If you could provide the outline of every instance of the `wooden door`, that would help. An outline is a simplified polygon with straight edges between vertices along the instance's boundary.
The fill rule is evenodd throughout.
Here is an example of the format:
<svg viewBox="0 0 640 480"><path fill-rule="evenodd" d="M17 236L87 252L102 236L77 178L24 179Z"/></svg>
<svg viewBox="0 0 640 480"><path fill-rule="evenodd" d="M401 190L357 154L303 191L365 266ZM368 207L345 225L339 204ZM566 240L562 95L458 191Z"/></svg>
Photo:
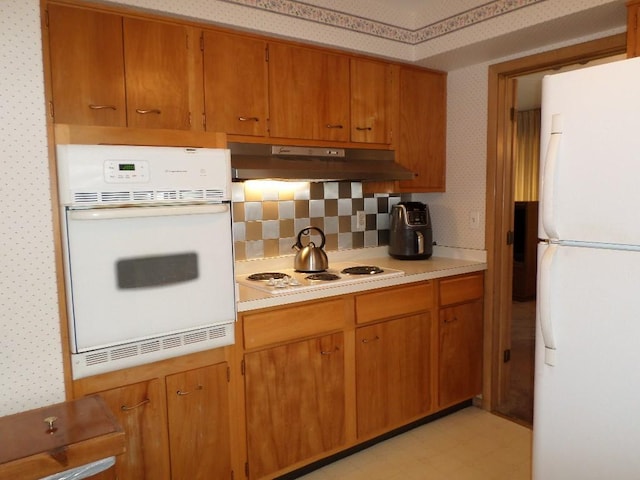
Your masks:
<svg viewBox="0 0 640 480"><path fill-rule="evenodd" d="M350 63L351 101L351 141L355 142L376 143L391 143L391 120L390 116L392 68L389 64L357 58L351 58Z"/></svg>
<svg viewBox="0 0 640 480"><path fill-rule="evenodd" d="M267 132L268 105L267 80L266 42L261 39L212 31L204 31L204 75L206 126L208 131L242 135L265 136Z"/></svg>
<svg viewBox="0 0 640 480"><path fill-rule="evenodd" d="M249 477L253 479L265 477L274 472L314 456L341 446L345 443L345 401L344 342L342 332L317 338L275 347L245 355L245 370Z"/></svg>
<svg viewBox="0 0 640 480"><path fill-rule="evenodd" d="M175 374L166 377L166 384L172 479L196 480L232 479L230 443L230 425L228 391L227 363L218 364Z"/></svg>
<svg viewBox="0 0 640 480"><path fill-rule="evenodd" d="M115 469L118 480L166 480L170 479L169 456L164 397L164 391L158 378L147 381L99 392L115 415L125 432L126 438L126 452L117 458Z"/></svg>
<svg viewBox="0 0 640 480"><path fill-rule="evenodd" d="M640 35L638 35L638 28L640 17L640 1L629 1L627 5L627 57L630 58L640 55Z"/></svg>
<svg viewBox="0 0 640 480"><path fill-rule="evenodd" d="M190 122L189 47L188 31L186 26L177 25L134 18L124 18L124 40L126 77L128 126L138 128L161 128L190 130Z"/></svg>
<svg viewBox="0 0 640 480"><path fill-rule="evenodd" d="M417 69L402 67L400 71L399 88L399 135L395 160L416 174L414 180L398 181L400 191L411 192L441 192L445 190L446 142L446 75Z"/></svg>
<svg viewBox="0 0 640 480"><path fill-rule="evenodd" d="M122 31L122 16L55 4L47 5L49 46L51 66L52 101L54 121L60 123L105 126L126 126L126 111Z"/></svg>
<svg viewBox="0 0 640 480"><path fill-rule="evenodd" d="M430 412L433 408L431 381L431 340L433 333L433 323L429 312L418 314L359 328L356 332L356 358L357 432L359 437L368 436L395 428Z"/></svg>
<svg viewBox="0 0 640 480"><path fill-rule="evenodd" d="M349 141L349 57L314 49L276 43L269 43L269 90L270 132L272 137L320 140Z"/></svg>
<svg viewBox="0 0 640 480"><path fill-rule="evenodd" d="M482 392L483 324L483 302L480 300L441 309L439 315L439 407L445 407L471 398Z"/></svg>

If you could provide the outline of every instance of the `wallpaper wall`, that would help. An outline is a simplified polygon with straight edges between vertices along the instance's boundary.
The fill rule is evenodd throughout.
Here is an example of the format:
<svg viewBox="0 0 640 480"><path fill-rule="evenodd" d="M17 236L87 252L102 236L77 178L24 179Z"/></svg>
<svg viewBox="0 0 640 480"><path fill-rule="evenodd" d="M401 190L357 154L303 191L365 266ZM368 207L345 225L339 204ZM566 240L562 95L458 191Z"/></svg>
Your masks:
<svg viewBox="0 0 640 480"><path fill-rule="evenodd" d="M61 352L52 231L52 210L49 183L39 12L38 1L4 1L0 2L0 156L0 286L0 407L0 415L64 400Z"/></svg>
<svg viewBox="0 0 640 480"><path fill-rule="evenodd" d="M46 117L44 100L39 5L39 0L1 0L0 5L0 135L0 278L0 416L64 400L64 393L52 227L52 212L45 131ZM457 247L484 249L484 218L485 186L487 62L450 72L448 83L447 194L414 195L430 204L435 236L439 244ZM166 2L162 0L129 0L121 3L135 7L167 11L184 17L195 18L336 46L402 60L411 60L416 52L403 43L218 0L184 0L180 2ZM340 230L340 217L351 217L345 212L361 205L378 221L380 202L389 204L400 199L390 197L374 201L360 197L352 183L349 198L333 198L335 192L322 192L322 198L313 198L309 190L309 218L333 218L324 227L333 229L337 221L337 241L340 248L340 233L346 233L342 245L347 246L350 234L352 245L358 242L360 237ZM552 16L566 4L577 10L595 0L548 0L541 3ZM379 231L382 224L369 225L362 236L362 243L380 241ZM367 2L373 12L380 13L389 8L389 2ZM290 216L292 205L288 200L278 200L278 211ZM480 228L470 228L469 213L479 213ZM261 236L273 226L262 216ZM524 16L511 26L515 28L529 26ZM253 215L248 199L244 197L245 214ZM247 228L244 242L250 242L255 233ZM312 216L312 209L325 208L324 215ZM337 5L338 0L324 0L317 3ZM287 236L292 230L288 221L283 230ZM454 41L461 32L453 32L447 40ZM259 200L264 212L265 203L272 200ZM600 32L593 35L604 36L612 32ZM518 10L525 12L535 5ZM294 214L293 232L297 228Z"/></svg>

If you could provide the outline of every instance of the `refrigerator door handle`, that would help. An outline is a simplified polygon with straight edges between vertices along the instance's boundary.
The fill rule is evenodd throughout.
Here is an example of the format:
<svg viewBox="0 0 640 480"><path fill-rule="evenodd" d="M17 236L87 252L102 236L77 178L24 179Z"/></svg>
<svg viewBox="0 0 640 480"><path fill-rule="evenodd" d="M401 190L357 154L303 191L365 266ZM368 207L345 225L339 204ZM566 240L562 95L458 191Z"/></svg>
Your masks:
<svg viewBox="0 0 640 480"><path fill-rule="evenodd" d="M558 246L550 243L542 255L540 266L539 289L538 295L539 301L539 319L544 347L545 356L544 360L547 365L555 366L556 362L556 343L550 309L551 286L550 282L553 259L556 253Z"/></svg>
<svg viewBox="0 0 640 480"><path fill-rule="evenodd" d="M559 149L562 136L562 118L560 114L556 114L552 116L551 133L546 153L543 173L542 177L542 225L548 239L558 239L559 235L555 228L554 217L554 200L555 186Z"/></svg>

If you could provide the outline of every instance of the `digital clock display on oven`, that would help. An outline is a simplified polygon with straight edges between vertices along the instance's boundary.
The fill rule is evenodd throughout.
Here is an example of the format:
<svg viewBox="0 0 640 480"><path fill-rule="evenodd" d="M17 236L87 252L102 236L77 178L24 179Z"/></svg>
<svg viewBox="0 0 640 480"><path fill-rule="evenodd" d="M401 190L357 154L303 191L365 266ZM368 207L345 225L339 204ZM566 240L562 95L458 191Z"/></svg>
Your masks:
<svg viewBox="0 0 640 480"><path fill-rule="evenodd" d="M134 163L120 163L122 164L118 164L118 167L119 171L135 171L136 169L136 167Z"/></svg>

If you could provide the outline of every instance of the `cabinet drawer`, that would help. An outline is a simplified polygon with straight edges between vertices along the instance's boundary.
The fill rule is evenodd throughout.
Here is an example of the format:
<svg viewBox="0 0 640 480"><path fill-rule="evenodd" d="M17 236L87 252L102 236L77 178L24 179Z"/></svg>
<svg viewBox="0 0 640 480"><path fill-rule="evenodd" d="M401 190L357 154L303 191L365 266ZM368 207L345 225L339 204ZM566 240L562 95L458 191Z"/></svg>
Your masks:
<svg viewBox="0 0 640 480"><path fill-rule="evenodd" d="M246 350L275 343L316 335L345 327L346 307L344 299L335 299L312 303L252 314L244 315L244 342Z"/></svg>
<svg viewBox="0 0 640 480"><path fill-rule="evenodd" d="M478 299L483 297L483 273L477 273L477 274L458 276L441 280L440 283L440 292L439 305L442 306Z"/></svg>
<svg viewBox="0 0 640 480"><path fill-rule="evenodd" d="M394 317L418 312L428 310L432 307L433 301L433 286L432 282L427 282L398 288L390 289L363 294L356 297L356 322L360 324L386 318Z"/></svg>

